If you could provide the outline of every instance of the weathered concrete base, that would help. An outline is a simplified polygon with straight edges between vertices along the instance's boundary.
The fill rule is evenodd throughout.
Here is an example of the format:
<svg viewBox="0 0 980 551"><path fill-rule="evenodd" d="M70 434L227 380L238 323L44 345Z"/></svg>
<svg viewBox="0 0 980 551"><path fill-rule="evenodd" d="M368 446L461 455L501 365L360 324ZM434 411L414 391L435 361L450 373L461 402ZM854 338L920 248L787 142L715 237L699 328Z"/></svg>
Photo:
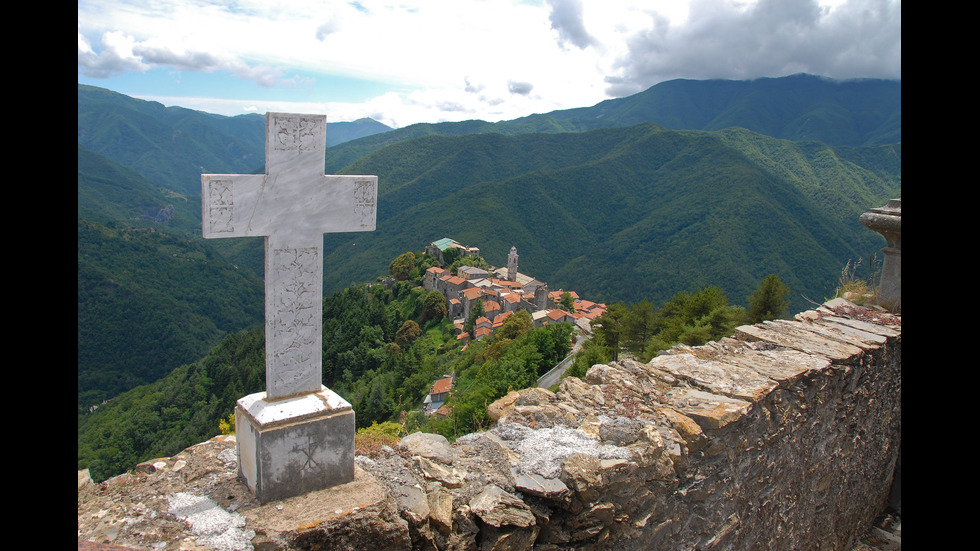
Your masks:
<svg viewBox="0 0 980 551"><path fill-rule="evenodd" d="M264 392L249 395L239 400L236 409L236 432L239 476L262 504L350 482L354 479L354 451L355 415L350 404L326 387L322 387L321 391L296 397L272 401L268 400Z"/></svg>

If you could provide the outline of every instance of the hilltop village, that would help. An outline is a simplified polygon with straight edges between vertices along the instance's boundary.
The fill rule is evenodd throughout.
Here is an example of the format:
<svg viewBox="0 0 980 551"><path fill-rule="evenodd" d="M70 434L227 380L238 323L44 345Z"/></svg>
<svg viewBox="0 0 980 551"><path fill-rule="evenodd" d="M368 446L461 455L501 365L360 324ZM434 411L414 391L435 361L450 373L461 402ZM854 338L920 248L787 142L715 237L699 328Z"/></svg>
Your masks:
<svg viewBox="0 0 980 551"><path fill-rule="evenodd" d="M537 328L552 323L572 323L583 335L591 335L591 322L606 312L606 305L583 299L576 292L560 289L551 291L546 283L518 271L519 256L515 247L510 248L506 268L485 269L472 266L459 266L454 274L442 267L432 266L424 273L423 288L427 291L438 291L445 297L448 316L453 319L458 331L457 340L466 343L488 337L498 330L509 316L520 310L527 310ZM429 243L425 252L438 260L442 266L448 265L447 257L480 257L480 248L464 246L448 237ZM443 405L450 392L454 381L451 375L435 382L423 405L425 414L443 416L449 412ZM473 322L472 334L463 327L475 309L480 309Z"/></svg>
<svg viewBox="0 0 980 551"><path fill-rule="evenodd" d="M460 266L455 275L440 267L430 267L424 275L423 288L427 291L438 291L446 298L448 315L454 320L461 332L457 338L461 340L478 340L494 333L511 314L519 310L527 310L538 327L552 323L570 322L583 333L590 334L590 322L606 312L606 305L582 299L573 291L556 290L551 292L546 283L519 272L517 247L512 247L508 255L506 268L496 268L488 270L471 266ZM460 249L463 256L480 256L479 248L464 246L449 238L443 238L428 245L426 252L445 265L445 252L452 248ZM462 330L464 322L478 303L482 306L483 314L475 319L472 335Z"/></svg>

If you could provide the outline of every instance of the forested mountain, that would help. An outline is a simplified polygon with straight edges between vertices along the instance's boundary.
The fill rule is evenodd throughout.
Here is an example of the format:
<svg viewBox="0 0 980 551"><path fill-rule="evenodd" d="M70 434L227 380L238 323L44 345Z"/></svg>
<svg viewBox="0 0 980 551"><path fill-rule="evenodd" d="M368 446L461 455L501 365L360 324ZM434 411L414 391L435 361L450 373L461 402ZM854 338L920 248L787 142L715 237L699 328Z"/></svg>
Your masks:
<svg viewBox="0 0 980 551"><path fill-rule="evenodd" d="M160 185L181 193L200 195L200 174L205 173L252 173L263 168L265 148L265 116L254 114L228 117L177 107L166 107L156 102L140 100L107 90L78 84L78 144L138 173ZM332 145L391 129L381 123L367 118L352 122L327 123L327 144Z"/></svg>
<svg viewBox="0 0 980 551"><path fill-rule="evenodd" d="M717 284L733 299L742 300L767 273L775 273L792 288L794 308L806 306L804 295L820 300L831 290L841 267L850 259L866 258L881 248L881 238L859 225L860 214L901 194L901 146L831 147L820 143L777 140L739 128L716 132L670 131L649 123L630 127L561 134L430 136L397 143L362 158L345 171L379 175L380 186L377 230L371 234L327 236L326 287L336 288L366 279L383 268L382 259L392 258L405 243L427 242L443 236L480 247L488 261L499 266L512 245L519 250L522 271L549 283L550 287L572 289L601 301L664 301L679 290Z"/></svg>
<svg viewBox="0 0 980 551"><path fill-rule="evenodd" d="M201 357L227 333L256 324L263 316L263 286L260 278L246 268L239 269L200 240L192 240L158 231L151 227L122 227L78 220L78 404L80 409L96 404L134 386L154 381L181 365Z"/></svg>
<svg viewBox="0 0 980 551"><path fill-rule="evenodd" d="M798 141L818 141L832 145L879 145L901 142L901 81L879 79L834 80L808 74L799 74L780 78L761 78L747 81L678 79L657 84L645 91L629 97L607 100L591 107L558 111L544 115L585 130L606 126L626 126L651 121L669 129L714 130L739 127L776 138Z"/></svg>
<svg viewBox="0 0 980 551"><path fill-rule="evenodd" d="M838 81L812 75L801 74L780 78L762 78L748 81L679 79L660 83L643 92L628 97L606 100L593 106L556 111L499 122L472 121L418 124L349 142L327 151L327 170L338 170L370 152L396 142L428 135L457 136L478 133L516 134L575 132L653 122L667 129L708 131L739 127L772 137L797 141L817 141L832 145L881 145L901 142L901 82L895 80L865 79Z"/></svg>

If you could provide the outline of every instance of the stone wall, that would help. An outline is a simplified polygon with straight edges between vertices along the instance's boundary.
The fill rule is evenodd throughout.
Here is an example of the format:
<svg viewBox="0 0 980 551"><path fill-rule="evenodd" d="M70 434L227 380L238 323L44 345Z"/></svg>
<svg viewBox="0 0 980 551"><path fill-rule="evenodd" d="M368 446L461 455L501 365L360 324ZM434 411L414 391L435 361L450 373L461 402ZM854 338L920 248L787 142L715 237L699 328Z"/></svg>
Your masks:
<svg viewBox="0 0 980 551"><path fill-rule="evenodd" d="M490 406L494 428L449 442L440 436L415 433L373 457L358 456L355 483L261 507L237 487L232 470L215 465L214 501L239 511L257 549L361 549L371 541L386 549L472 550L659 549L671 550L768 549L848 550L888 503L901 445L901 317L836 300L787 320L740 327L734 337L698 347L679 346L645 364L628 361L593 366L584 379L566 378L556 393L536 388L513 392ZM131 500L137 484L150 485L153 476L168 477L169 463L160 461L156 474L128 474L124 493ZM79 538L104 533L81 522L87 511L107 507L88 496L83 516L83 491L79 489ZM92 494L112 494L112 479ZM204 485L188 492L208 493Z"/></svg>
<svg viewBox="0 0 980 551"><path fill-rule="evenodd" d="M645 364L628 361L592 367L584 379L566 378L556 394L540 388L513 392L489 407L496 426L486 432L465 436L452 445L436 435L411 434L387 457L360 460L359 465L387 484L409 522L417 548L544 549L848 549L887 504L901 445L901 318L837 300L790 320L740 327L735 337L699 347L679 346Z"/></svg>

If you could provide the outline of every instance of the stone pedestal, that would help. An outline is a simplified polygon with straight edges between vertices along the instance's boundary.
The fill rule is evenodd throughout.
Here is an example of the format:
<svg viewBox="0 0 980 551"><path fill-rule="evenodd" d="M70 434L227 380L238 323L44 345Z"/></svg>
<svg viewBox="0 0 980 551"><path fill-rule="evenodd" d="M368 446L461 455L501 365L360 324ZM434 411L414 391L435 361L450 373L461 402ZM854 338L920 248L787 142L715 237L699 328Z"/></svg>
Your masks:
<svg viewBox="0 0 980 551"><path fill-rule="evenodd" d="M882 249L884 256L881 279L878 296L878 304L888 308L893 311L901 311L901 198L890 200L884 207L874 208L860 217L860 223L873 231L880 233L886 240L886 247Z"/></svg>
<svg viewBox="0 0 980 551"><path fill-rule="evenodd" d="M262 504L350 482L354 479L354 452L355 414L350 404L328 388L322 387L321 391L291 398L268 400L265 392L255 393L238 400L236 410L236 437L238 449L239 476Z"/></svg>

